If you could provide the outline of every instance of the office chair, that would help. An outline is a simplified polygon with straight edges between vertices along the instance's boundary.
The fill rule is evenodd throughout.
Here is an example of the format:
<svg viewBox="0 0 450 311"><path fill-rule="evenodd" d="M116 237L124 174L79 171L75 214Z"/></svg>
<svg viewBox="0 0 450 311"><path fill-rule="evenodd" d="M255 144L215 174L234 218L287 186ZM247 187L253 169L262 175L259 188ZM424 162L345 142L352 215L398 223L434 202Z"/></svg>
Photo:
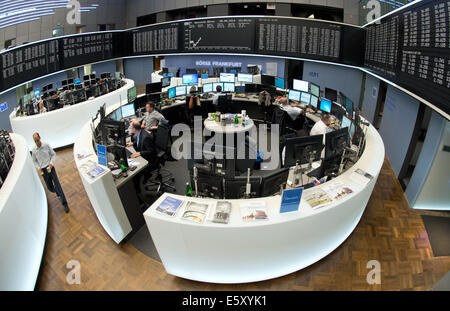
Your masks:
<svg viewBox="0 0 450 311"><path fill-rule="evenodd" d="M228 111L228 98L226 94L220 94L218 98L218 110L222 113L227 113Z"/></svg>
<svg viewBox="0 0 450 311"><path fill-rule="evenodd" d="M163 177L161 172L165 163L168 159L170 155L168 154L169 148L169 144L170 128L165 125L160 123L156 132L155 141L155 146L157 150L156 157L156 161L157 163L156 168L157 174L156 181L148 181L149 185L157 186L156 194L160 193L161 189L170 189L176 192L176 188L168 183L170 181L174 183L175 179L170 172L167 176ZM146 187L146 191L150 191L150 187Z"/></svg>
<svg viewBox="0 0 450 311"><path fill-rule="evenodd" d="M285 112L281 107L275 107L273 112L272 119L272 124L278 124L279 126L280 135L284 135L286 132L286 127L285 129L286 123L286 119L289 118L290 118L287 114L286 110Z"/></svg>

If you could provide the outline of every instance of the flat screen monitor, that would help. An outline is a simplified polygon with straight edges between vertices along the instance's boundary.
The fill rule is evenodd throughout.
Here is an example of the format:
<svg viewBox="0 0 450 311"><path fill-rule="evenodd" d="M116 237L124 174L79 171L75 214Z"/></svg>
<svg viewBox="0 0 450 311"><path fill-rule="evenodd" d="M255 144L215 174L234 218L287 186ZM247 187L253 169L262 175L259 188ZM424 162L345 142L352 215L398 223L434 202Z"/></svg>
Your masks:
<svg viewBox="0 0 450 311"><path fill-rule="evenodd" d="M175 96L181 96L186 95L186 86L179 86L175 87L175 94L176 92Z"/></svg>
<svg viewBox="0 0 450 311"><path fill-rule="evenodd" d="M308 164L311 158L312 162L320 160L323 147L323 135L316 135L312 136L308 136L288 138L286 140L286 146L284 163L284 167L290 167L295 166L297 162L301 165L302 164Z"/></svg>
<svg viewBox="0 0 450 311"><path fill-rule="evenodd" d="M84 85L85 87L89 87L90 85L90 80L86 80L88 81L84 81Z"/></svg>
<svg viewBox="0 0 450 311"><path fill-rule="evenodd" d="M253 76L252 74L244 73L238 73L237 77L237 81L240 82L254 83L253 82Z"/></svg>
<svg viewBox="0 0 450 311"><path fill-rule="evenodd" d="M222 92L224 88L223 83L217 82L218 83L213 83L213 92L217 92L217 86L218 86L220 85L222 89Z"/></svg>
<svg viewBox="0 0 450 311"><path fill-rule="evenodd" d="M310 93L315 96L318 97L320 97L320 87L318 85L311 83L310 84Z"/></svg>
<svg viewBox="0 0 450 311"><path fill-rule="evenodd" d="M198 82L198 74L184 74L182 77L182 83L185 84L197 84Z"/></svg>
<svg viewBox="0 0 450 311"><path fill-rule="evenodd" d="M120 121L121 121L123 117L122 116L122 110L121 108L123 107L116 109L115 114L115 120Z"/></svg>
<svg viewBox="0 0 450 311"><path fill-rule="evenodd" d="M127 92L128 98L128 103L133 103L137 96L137 89L135 85L134 87L133 87L129 89L128 90L128 94Z"/></svg>
<svg viewBox="0 0 450 311"><path fill-rule="evenodd" d="M34 96L35 98L40 95L40 90L39 89L35 89L34 92Z"/></svg>
<svg viewBox="0 0 450 311"><path fill-rule="evenodd" d="M84 75L83 78L84 81L89 80L90 80L90 76L88 75Z"/></svg>
<svg viewBox="0 0 450 311"><path fill-rule="evenodd" d="M154 83L146 84L146 94L149 94L161 92L162 87L162 81Z"/></svg>
<svg viewBox="0 0 450 311"><path fill-rule="evenodd" d="M93 80L94 79L95 81L96 77L96 74L90 74L90 79Z"/></svg>
<svg viewBox="0 0 450 311"><path fill-rule="evenodd" d="M337 91L333 89L327 88L325 88L325 98L330 99L332 101L338 102L337 101Z"/></svg>
<svg viewBox="0 0 450 311"><path fill-rule="evenodd" d="M348 114L353 117L353 102L346 97L345 100L345 107Z"/></svg>
<svg viewBox="0 0 450 311"><path fill-rule="evenodd" d="M44 97L45 95L47 90L47 86L45 86L42 88L42 92L44 93Z"/></svg>
<svg viewBox="0 0 450 311"><path fill-rule="evenodd" d="M331 110L330 109L330 114L334 115L339 121L341 121L344 114L344 110L341 106L336 103L332 103Z"/></svg>
<svg viewBox="0 0 450 311"><path fill-rule="evenodd" d="M67 82L69 85L72 84L74 84L74 79L68 79Z"/></svg>
<svg viewBox="0 0 450 311"><path fill-rule="evenodd" d="M74 82L75 85L77 85L81 83L81 80L79 79L75 79Z"/></svg>
<svg viewBox="0 0 450 311"><path fill-rule="evenodd" d="M221 72L220 74L220 78L219 81L222 82L233 82L234 84L235 80L235 74L233 73L225 73Z"/></svg>
<svg viewBox="0 0 450 311"><path fill-rule="evenodd" d="M175 97L176 95L175 87L171 87L173 88L169 88L168 93L168 98L170 99Z"/></svg>
<svg viewBox="0 0 450 311"><path fill-rule="evenodd" d="M224 194L226 199L241 199L245 197L247 188L247 176L236 176L233 180L229 179L225 181L225 192ZM250 198L255 198L260 196L261 190L261 176L250 176Z"/></svg>
<svg viewBox="0 0 450 311"><path fill-rule="evenodd" d="M342 118L341 127L342 128L348 128L348 131L350 139L352 139L355 132L355 128L354 124L351 119L350 119L344 115Z"/></svg>
<svg viewBox="0 0 450 311"><path fill-rule="evenodd" d="M187 95L191 93L191 88L195 87L193 88L195 88L195 92L197 92L199 88L198 89L198 84L191 84L193 85L188 85L186 91L186 93Z"/></svg>
<svg viewBox="0 0 450 311"><path fill-rule="evenodd" d="M331 109L332 103L330 100L323 98L322 97L320 104L320 110L325 112L330 113Z"/></svg>
<svg viewBox="0 0 450 311"><path fill-rule="evenodd" d="M318 101L318 97L314 95L311 95L310 103L310 107L311 105L316 111L317 109Z"/></svg>
<svg viewBox="0 0 450 311"><path fill-rule="evenodd" d="M63 80L62 82L62 86L66 86L67 84L67 80Z"/></svg>
<svg viewBox="0 0 450 311"><path fill-rule="evenodd" d="M47 85L47 90L49 91L53 89L54 87L53 83Z"/></svg>
<svg viewBox="0 0 450 311"><path fill-rule="evenodd" d="M134 103L130 103L132 104L128 104L121 107L122 118L127 118L132 116L135 115L135 108Z"/></svg>
<svg viewBox="0 0 450 311"><path fill-rule="evenodd" d="M308 92L309 90L309 83L310 82L301 80L295 79L293 79L293 89L305 92Z"/></svg>
<svg viewBox="0 0 450 311"><path fill-rule="evenodd" d="M275 79L275 87L282 89L285 89L285 80L281 78L277 77Z"/></svg>
<svg viewBox="0 0 450 311"><path fill-rule="evenodd" d="M325 143L325 158L328 159L333 158L338 156L342 156L345 148L348 144L348 128L341 128L341 129L330 132L326 134Z"/></svg>
<svg viewBox="0 0 450 311"><path fill-rule="evenodd" d="M289 90L288 97L289 100L298 101L300 101L301 92L299 91L293 90Z"/></svg>
<svg viewBox="0 0 450 311"><path fill-rule="evenodd" d="M274 86L275 84L275 78L274 76L266 75L261 75L261 85L263 85Z"/></svg>
<svg viewBox="0 0 450 311"><path fill-rule="evenodd" d="M310 105L311 98L311 94L306 92L301 92L300 102L305 104L306 105Z"/></svg>
<svg viewBox="0 0 450 311"><path fill-rule="evenodd" d="M236 88L236 92L239 94L244 94L245 92L245 86L237 86Z"/></svg>
<svg viewBox="0 0 450 311"><path fill-rule="evenodd" d="M161 85L162 87L166 87L170 86L171 80L169 77L165 77L167 78L163 78L161 81Z"/></svg>
<svg viewBox="0 0 450 311"><path fill-rule="evenodd" d="M223 92L230 92L234 93L235 91L235 83L229 82L225 82L224 85Z"/></svg>
<svg viewBox="0 0 450 311"><path fill-rule="evenodd" d="M108 77L107 73L101 73L101 79L106 79Z"/></svg>
<svg viewBox="0 0 450 311"><path fill-rule="evenodd" d="M201 79L208 79L209 75L208 77L208 74L201 74Z"/></svg>
<svg viewBox="0 0 450 311"><path fill-rule="evenodd" d="M213 83L205 83L207 84L203 84L203 92L206 93L213 92Z"/></svg>
<svg viewBox="0 0 450 311"><path fill-rule="evenodd" d="M289 173L289 168L284 168L262 177L262 184L261 197L271 196L278 192L280 192L281 188L281 185L286 183Z"/></svg>

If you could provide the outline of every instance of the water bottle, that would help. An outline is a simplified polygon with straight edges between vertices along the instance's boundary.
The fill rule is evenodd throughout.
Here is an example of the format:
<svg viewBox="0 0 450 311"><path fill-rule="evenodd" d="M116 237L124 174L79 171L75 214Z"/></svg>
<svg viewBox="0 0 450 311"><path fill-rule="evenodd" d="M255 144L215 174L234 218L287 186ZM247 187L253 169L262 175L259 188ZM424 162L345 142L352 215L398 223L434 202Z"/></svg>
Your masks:
<svg viewBox="0 0 450 311"><path fill-rule="evenodd" d="M189 186L189 182L187 182L186 185L186 193L185 191L186 196L191 197L192 195L192 190L190 184Z"/></svg>
<svg viewBox="0 0 450 311"><path fill-rule="evenodd" d="M121 159L120 168L122 172L126 172L127 168L126 167L123 159Z"/></svg>

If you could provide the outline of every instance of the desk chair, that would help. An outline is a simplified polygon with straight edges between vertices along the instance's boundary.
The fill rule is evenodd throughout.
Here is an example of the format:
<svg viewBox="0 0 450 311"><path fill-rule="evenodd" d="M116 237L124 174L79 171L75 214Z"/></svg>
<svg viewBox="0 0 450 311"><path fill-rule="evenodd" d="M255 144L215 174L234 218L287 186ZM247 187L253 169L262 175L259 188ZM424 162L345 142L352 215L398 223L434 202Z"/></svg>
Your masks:
<svg viewBox="0 0 450 311"><path fill-rule="evenodd" d="M220 94L218 98L218 110L222 113L228 113L229 109L228 109L229 107L228 106L229 102L231 102L231 96L228 96L228 94ZM230 101L229 100L230 98Z"/></svg>
<svg viewBox="0 0 450 311"><path fill-rule="evenodd" d="M278 124L279 126L280 135L284 135L286 132L286 122L287 118L290 118L286 111L285 111L280 107L275 107L272 116L272 124Z"/></svg>
<svg viewBox="0 0 450 311"><path fill-rule="evenodd" d="M165 163L169 158L170 155L168 154L169 148L169 144L170 128L165 125L160 123L156 132L155 139L156 155L157 169L156 167L157 174L156 181L149 180L147 183L153 186L157 186L156 194L158 194L162 190L170 189L176 192L176 188L168 183L169 181L174 182L175 180L170 173L164 179L161 172ZM150 191L150 187L146 187L146 191Z"/></svg>

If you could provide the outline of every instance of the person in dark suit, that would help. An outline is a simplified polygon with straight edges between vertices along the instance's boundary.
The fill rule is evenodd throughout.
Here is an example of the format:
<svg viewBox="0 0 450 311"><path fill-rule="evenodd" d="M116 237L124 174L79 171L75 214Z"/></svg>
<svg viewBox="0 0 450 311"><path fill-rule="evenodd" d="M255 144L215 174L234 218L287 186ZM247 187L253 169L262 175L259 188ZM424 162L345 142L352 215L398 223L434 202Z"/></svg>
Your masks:
<svg viewBox="0 0 450 311"><path fill-rule="evenodd" d="M134 143L127 143L127 147L133 146L136 152L130 155L131 158L136 158L141 156L145 159L150 162L155 155L156 151L153 140L148 132L141 128L141 124L137 120L133 120L130 125L130 129L132 133L135 137Z"/></svg>

